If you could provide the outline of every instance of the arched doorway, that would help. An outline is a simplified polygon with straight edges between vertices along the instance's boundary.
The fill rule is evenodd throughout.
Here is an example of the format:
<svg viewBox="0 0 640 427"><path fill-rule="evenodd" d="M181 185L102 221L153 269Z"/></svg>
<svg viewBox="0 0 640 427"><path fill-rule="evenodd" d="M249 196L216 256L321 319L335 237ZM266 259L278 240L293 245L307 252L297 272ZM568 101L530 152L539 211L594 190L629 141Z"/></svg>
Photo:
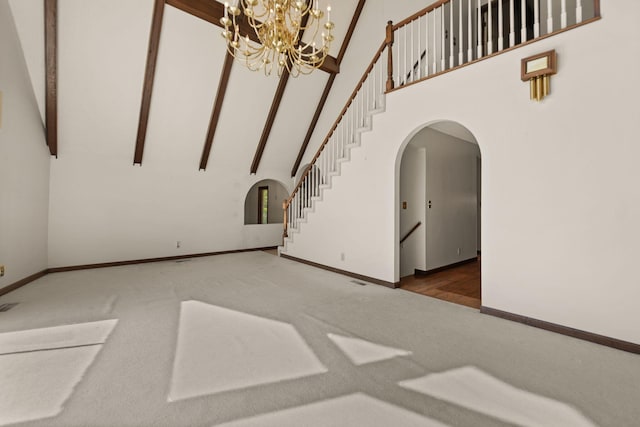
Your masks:
<svg viewBox="0 0 640 427"><path fill-rule="evenodd" d="M440 121L426 126L413 135L405 145L401 155L399 178L400 203L398 207L400 252L399 263L400 287L443 299L479 308L481 297L480 287L481 195L481 156L479 147L473 134L462 125L449 121Z"/></svg>

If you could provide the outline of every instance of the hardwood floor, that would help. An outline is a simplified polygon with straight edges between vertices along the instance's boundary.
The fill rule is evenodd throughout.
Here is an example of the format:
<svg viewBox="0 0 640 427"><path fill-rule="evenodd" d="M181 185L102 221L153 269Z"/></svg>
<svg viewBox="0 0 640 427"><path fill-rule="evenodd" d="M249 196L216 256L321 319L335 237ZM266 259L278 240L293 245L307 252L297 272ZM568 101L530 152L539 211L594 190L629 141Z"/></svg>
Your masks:
<svg viewBox="0 0 640 427"><path fill-rule="evenodd" d="M481 267L480 256L476 261L431 274L426 275L408 276L401 279L400 284L400 288L413 292L451 302L479 309L481 305L481 286L480 275Z"/></svg>

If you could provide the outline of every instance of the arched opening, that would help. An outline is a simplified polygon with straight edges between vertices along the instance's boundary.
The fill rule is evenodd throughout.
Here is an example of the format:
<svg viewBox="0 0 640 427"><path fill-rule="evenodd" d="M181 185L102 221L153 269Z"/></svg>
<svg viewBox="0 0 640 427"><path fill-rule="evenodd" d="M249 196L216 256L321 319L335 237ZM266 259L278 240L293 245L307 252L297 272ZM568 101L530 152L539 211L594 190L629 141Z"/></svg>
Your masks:
<svg viewBox="0 0 640 427"><path fill-rule="evenodd" d="M289 195L284 185L279 182L274 180L266 179L258 182L252 186L248 192L245 201L244 225L255 224L282 224L284 217L282 203Z"/></svg>
<svg viewBox="0 0 640 427"><path fill-rule="evenodd" d="M481 153L475 137L469 130L456 122L442 121L424 126L411 137L400 152L398 224L399 228L399 265L400 287L427 295L478 308L481 304L480 274L481 220Z"/></svg>

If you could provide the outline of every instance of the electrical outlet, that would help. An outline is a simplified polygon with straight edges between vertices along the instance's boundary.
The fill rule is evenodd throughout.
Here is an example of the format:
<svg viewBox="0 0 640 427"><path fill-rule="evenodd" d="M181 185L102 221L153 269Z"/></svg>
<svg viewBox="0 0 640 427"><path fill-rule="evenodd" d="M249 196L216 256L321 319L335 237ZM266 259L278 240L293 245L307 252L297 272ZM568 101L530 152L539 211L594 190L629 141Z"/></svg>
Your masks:
<svg viewBox="0 0 640 427"><path fill-rule="evenodd" d="M0 277L4 276L5 272L5 267L4 265L0 265Z"/></svg>

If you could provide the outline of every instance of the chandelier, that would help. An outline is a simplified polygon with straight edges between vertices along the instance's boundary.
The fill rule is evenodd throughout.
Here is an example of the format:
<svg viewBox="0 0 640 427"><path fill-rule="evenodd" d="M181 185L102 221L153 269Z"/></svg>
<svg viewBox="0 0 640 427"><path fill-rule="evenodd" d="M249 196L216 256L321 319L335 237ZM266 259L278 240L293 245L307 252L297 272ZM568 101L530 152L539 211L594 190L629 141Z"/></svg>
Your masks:
<svg viewBox="0 0 640 427"><path fill-rule="evenodd" d="M279 77L286 70L291 76L296 77L301 74L308 74L322 65L329 52L330 45L334 38L332 34L334 23L330 20L331 6L327 7L326 20L322 25L321 21L325 14L318 6L318 0L235 0L234 5L224 4L224 17L220 20L224 28L222 35L226 40L228 53L245 64L251 71L258 71L263 69L266 75L270 75L275 66ZM248 34L240 35L240 27L241 13L245 16L245 21L255 32L259 43L252 41ZM308 42L302 42L302 32L306 33Z"/></svg>

